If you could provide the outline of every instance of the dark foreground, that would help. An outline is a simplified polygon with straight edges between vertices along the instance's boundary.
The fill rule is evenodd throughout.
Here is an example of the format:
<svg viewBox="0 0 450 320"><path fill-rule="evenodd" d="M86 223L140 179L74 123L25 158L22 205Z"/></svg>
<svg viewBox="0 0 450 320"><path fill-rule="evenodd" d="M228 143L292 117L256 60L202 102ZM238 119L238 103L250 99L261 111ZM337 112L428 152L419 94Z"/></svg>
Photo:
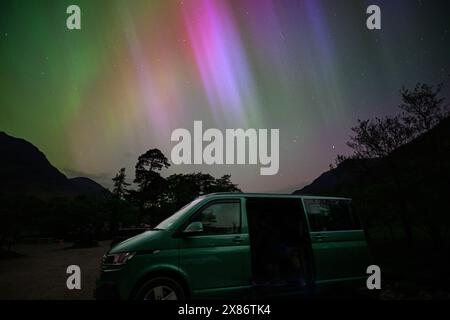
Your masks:
<svg viewBox="0 0 450 320"><path fill-rule="evenodd" d="M93 299L93 293L102 255L109 249L110 241L102 241L98 247L75 249L67 249L71 245L54 243L48 244L19 244L14 247L15 251L19 253L18 257L0 259L0 300L33 299L68 300ZM450 299L450 294L443 284L443 279L421 279L425 275L432 276L447 273L437 269L447 268L441 256L437 257L423 257L419 260L415 254L409 259L402 258L402 262L397 261L398 254L388 255L389 250L383 248L386 257L385 261L379 261L382 268L385 272L382 281L382 289L377 296L381 299L417 299L421 300L436 299ZM66 286L66 280L69 275L65 273L67 268L71 264L79 265L81 269L81 290L68 290ZM426 260L436 267L432 270L423 265ZM333 294L327 298L343 297L340 293ZM389 266L402 266L395 271ZM422 265L416 262L422 260ZM415 274L407 274L415 271ZM375 298L372 294L371 299Z"/></svg>
<svg viewBox="0 0 450 320"><path fill-rule="evenodd" d="M110 241L101 242L98 247L77 249L67 249L69 245L56 243L48 244L19 244L14 247L14 250L22 255L14 258L0 259L0 299L93 299L93 291L95 287L95 281L98 274L102 255L108 250ZM81 269L81 290L68 290L66 286L66 279L70 275L66 274L66 270L69 265L78 265Z"/></svg>

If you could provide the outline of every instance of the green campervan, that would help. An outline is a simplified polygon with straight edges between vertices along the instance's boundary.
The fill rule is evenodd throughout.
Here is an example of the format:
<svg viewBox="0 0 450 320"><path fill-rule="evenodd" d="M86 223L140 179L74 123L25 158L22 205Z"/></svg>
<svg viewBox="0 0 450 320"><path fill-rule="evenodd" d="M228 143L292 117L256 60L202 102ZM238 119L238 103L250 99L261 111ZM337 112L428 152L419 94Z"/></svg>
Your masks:
<svg viewBox="0 0 450 320"><path fill-rule="evenodd" d="M103 257L100 276L97 282L96 298L167 300L218 298L252 298L282 295L313 294L322 289L340 287L358 288L365 284L368 261L368 250L364 233L352 208L351 199L342 198L269 194L217 193L199 197L162 222L155 228L116 245Z"/></svg>

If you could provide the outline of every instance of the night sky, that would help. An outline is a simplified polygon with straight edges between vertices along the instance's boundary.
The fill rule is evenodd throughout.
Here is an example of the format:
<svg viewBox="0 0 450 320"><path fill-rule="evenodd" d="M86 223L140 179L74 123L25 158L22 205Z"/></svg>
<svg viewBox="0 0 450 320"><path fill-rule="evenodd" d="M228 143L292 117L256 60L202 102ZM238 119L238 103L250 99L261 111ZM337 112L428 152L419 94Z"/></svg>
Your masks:
<svg viewBox="0 0 450 320"><path fill-rule="evenodd" d="M360 1L328 0L281 1L275 0L231 1L196 0L132 1L67 1L16 0L0 2L0 131L28 140L45 153L52 164L69 176L87 176L109 187L111 178L122 166L127 168L131 181L137 157L149 148L158 147L169 157L174 143L170 141L171 132L177 128L193 129L193 120L202 120L204 128L280 128L280 170L276 176L259 176L259 165L245 166L172 166L166 173L208 172L216 176L229 173L244 191L290 191L309 182L323 172L339 153L350 153L345 144L356 120L395 113L400 102L398 92L403 85L412 86L418 81L436 84L446 80L448 91L450 68L450 1ZM382 14L382 30L371 31L366 28L366 8L371 4L380 5ZM80 5L82 30L66 29L66 7L71 4Z"/></svg>

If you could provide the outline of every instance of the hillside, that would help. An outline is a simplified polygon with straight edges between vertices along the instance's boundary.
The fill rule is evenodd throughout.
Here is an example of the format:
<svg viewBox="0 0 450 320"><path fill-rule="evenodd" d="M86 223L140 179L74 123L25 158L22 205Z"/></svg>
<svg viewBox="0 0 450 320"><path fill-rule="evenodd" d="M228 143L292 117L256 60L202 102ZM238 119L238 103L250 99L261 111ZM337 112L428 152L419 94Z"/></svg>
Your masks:
<svg viewBox="0 0 450 320"><path fill-rule="evenodd" d="M446 118L434 128L396 150L386 158L380 159L362 159L356 160L352 159L346 160L337 167L322 174L310 184L298 190L294 191L294 194L325 194L342 193L349 189L365 187L371 188L374 184L389 181L394 172L401 185L438 180L438 186L445 179L450 180L450 168L448 159L450 155L450 118ZM433 182L434 186L430 184L430 188L436 187L436 182ZM425 187L422 183L419 187Z"/></svg>
<svg viewBox="0 0 450 320"><path fill-rule="evenodd" d="M9 194L27 194L41 197L66 196L73 196L81 194L105 193L109 192L100 185L90 179L84 177L69 179L49 162L45 155L35 146L26 140L13 137L3 132L0 132L0 193Z"/></svg>

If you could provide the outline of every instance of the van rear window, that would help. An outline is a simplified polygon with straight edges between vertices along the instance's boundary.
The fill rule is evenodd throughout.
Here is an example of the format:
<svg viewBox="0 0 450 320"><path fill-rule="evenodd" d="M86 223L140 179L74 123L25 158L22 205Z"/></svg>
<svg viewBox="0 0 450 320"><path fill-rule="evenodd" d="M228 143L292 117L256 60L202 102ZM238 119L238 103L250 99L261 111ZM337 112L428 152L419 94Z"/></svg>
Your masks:
<svg viewBox="0 0 450 320"><path fill-rule="evenodd" d="M354 213L350 200L334 199L304 199L305 208L307 213L310 230L314 232L332 231L351 230L357 230L362 229L358 219Z"/></svg>

